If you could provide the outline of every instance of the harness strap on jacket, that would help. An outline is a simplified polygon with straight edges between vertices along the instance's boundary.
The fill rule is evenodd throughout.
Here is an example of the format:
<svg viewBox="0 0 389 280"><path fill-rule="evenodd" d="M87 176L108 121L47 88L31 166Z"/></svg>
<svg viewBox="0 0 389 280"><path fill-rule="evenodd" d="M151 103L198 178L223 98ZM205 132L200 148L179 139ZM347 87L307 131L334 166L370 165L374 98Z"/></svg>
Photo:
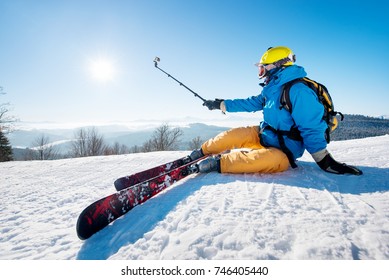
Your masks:
<svg viewBox="0 0 389 280"><path fill-rule="evenodd" d="M293 128L289 131L281 130L277 130L271 126L267 126L263 129L268 129L275 133L277 136L281 149L285 154L287 157L292 168L297 168L297 166L295 162L294 157L292 153L288 147L286 146L284 136L286 136L293 140L300 141L302 141L302 138L298 130Z"/></svg>

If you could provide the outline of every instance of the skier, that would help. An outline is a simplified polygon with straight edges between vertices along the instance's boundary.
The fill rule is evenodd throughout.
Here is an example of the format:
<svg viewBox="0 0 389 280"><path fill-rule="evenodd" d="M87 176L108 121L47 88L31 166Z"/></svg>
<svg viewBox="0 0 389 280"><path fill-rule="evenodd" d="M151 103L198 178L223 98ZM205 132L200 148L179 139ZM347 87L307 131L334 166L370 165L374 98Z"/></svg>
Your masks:
<svg viewBox="0 0 389 280"><path fill-rule="evenodd" d="M198 171L202 173L216 171L223 173L272 173L286 171L289 166L296 167L294 161L303 155L305 149L310 153L315 161L324 171L336 174L348 174L361 175L362 171L355 167L335 161L327 149L327 143L325 133L328 126L323 118L324 106L318 101L316 93L302 83L295 84L290 90L290 99L293 105L293 111L282 110L280 106L280 98L283 86L287 82L307 76L304 68L295 64L295 56L289 47L280 46L267 49L257 64L260 79L264 79L260 85L264 87L261 94L244 99L222 100L224 99L206 100L203 105L210 110L221 110L225 112L254 112L262 110L264 119L259 126L242 127L233 129L223 132L202 144L201 148L192 152L190 156L193 161L201 156L218 154L231 149L236 149L222 155L208 157L197 164ZM276 132L290 132L292 127L298 132L294 137L292 132L281 134Z"/></svg>

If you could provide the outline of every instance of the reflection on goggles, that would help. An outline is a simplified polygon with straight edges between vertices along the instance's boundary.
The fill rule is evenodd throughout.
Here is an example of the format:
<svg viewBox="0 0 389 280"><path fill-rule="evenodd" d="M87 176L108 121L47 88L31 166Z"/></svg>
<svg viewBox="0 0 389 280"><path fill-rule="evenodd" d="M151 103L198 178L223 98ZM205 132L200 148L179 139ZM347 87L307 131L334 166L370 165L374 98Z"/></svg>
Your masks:
<svg viewBox="0 0 389 280"><path fill-rule="evenodd" d="M261 64L256 65L258 66L258 76L261 78L265 76L267 71L266 70L265 66Z"/></svg>

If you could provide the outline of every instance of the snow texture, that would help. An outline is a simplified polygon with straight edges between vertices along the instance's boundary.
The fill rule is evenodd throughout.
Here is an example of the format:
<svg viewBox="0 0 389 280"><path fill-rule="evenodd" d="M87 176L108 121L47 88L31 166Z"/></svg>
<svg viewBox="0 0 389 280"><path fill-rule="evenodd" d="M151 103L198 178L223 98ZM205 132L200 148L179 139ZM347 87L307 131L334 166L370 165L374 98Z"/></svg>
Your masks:
<svg viewBox="0 0 389 280"><path fill-rule="evenodd" d="M10 162L0 163L0 226L0 260L27 260L42 259L46 260L89 259L240 259L316 259L389 259L389 135L364 139L334 142L328 146L336 160L361 167L364 176L340 176L322 172L307 153L298 163L298 169L276 174L243 174L237 175L213 173L192 175L142 205L138 206L106 228L85 241L77 239L75 227L79 213L92 202L114 192L113 182L116 178L146 169L182 156L189 152L163 152L45 161Z"/></svg>

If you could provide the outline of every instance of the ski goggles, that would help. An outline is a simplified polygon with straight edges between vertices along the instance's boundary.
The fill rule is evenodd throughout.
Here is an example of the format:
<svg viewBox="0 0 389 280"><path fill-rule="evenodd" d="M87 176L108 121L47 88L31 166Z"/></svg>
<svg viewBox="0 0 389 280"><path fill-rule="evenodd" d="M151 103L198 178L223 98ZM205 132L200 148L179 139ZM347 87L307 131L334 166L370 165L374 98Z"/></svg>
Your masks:
<svg viewBox="0 0 389 280"><path fill-rule="evenodd" d="M260 79L264 78L269 71L276 68L280 67L286 63L290 62L294 63L296 60L296 58L294 54L290 54L290 55L271 64L265 64L257 63L254 65L258 67L258 75Z"/></svg>
<svg viewBox="0 0 389 280"><path fill-rule="evenodd" d="M264 78L268 72L269 71L276 68L277 67L273 64L268 64L266 65L258 63L254 65L258 67L258 75L260 79Z"/></svg>

